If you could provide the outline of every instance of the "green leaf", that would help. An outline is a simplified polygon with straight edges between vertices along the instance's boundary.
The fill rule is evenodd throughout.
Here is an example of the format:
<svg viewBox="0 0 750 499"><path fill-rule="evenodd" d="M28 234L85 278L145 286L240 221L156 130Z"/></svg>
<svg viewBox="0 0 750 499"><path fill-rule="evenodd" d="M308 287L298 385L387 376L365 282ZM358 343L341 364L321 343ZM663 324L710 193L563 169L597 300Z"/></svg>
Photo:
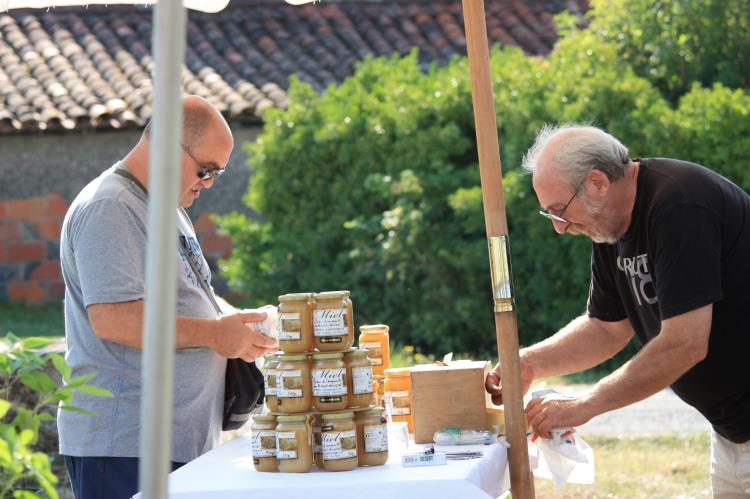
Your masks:
<svg viewBox="0 0 750 499"><path fill-rule="evenodd" d="M11 463L13 460L12 455L8 441L4 438L0 438L0 464L6 465Z"/></svg>
<svg viewBox="0 0 750 499"><path fill-rule="evenodd" d="M62 405L61 404L60 409L87 415L91 416L96 415L96 412L91 411L80 408L75 406L69 405Z"/></svg>
<svg viewBox="0 0 750 499"><path fill-rule="evenodd" d="M72 370L65 360L63 356L59 354L53 353L49 356L55 368L61 376L64 381L68 381L72 373Z"/></svg>
<svg viewBox="0 0 750 499"><path fill-rule="evenodd" d="M9 401L2 399L0 399L0 420L5 416L12 406L12 405Z"/></svg>
<svg viewBox="0 0 750 499"><path fill-rule="evenodd" d="M56 383L45 373L41 371L30 371L21 373L20 378L22 383L33 390L39 393L45 393L53 391L57 388Z"/></svg>
<svg viewBox="0 0 750 499"><path fill-rule="evenodd" d="M85 384L89 381L96 377L95 373L88 374L77 376L71 379L65 384L66 388L75 388Z"/></svg>
<svg viewBox="0 0 750 499"><path fill-rule="evenodd" d="M34 441L35 437L35 432L30 429L23 429L19 435L18 443L21 445L26 446L30 444Z"/></svg>
<svg viewBox="0 0 750 499"><path fill-rule="evenodd" d="M29 350L38 350L46 347L50 344L51 340L49 338L37 337L29 337L22 341L23 348Z"/></svg>
<svg viewBox="0 0 750 499"><path fill-rule="evenodd" d="M75 389L80 392L85 394L103 397L112 398L113 394L108 390L104 388L93 385L81 385Z"/></svg>
<svg viewBox="0 0 750 499"><path fill-rule="evenodd" d="M13 492L13 497L17 499L41 499L41 496L38 495L30 491L24 490L17 490Z"/></svg>

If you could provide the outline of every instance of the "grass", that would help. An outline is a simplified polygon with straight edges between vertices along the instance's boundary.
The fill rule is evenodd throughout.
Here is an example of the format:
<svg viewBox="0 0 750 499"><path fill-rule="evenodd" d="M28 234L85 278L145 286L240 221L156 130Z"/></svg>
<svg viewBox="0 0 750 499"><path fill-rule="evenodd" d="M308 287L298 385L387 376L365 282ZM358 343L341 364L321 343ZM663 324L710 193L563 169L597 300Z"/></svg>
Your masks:
<svg viewBox="0 0 750 499"><path fill-rule="evenodd" d="M0 301L0 338L8 332L12 332L18 337L39 336L50 336L59 337L64 336L64 318L62 306L38 306Z"/></svg>
<svg viewBox="0 0 750 499"><path fill-rule="evenodd" d="M596 479L593 485L566 484L558 490L551 480L535 478L536 495L537 499L634 498L688 498L711 497L709 472L710 454L710 435L706 433L684 435L658 435L623 437L597 436L582 436L595 452Z"/></svg>

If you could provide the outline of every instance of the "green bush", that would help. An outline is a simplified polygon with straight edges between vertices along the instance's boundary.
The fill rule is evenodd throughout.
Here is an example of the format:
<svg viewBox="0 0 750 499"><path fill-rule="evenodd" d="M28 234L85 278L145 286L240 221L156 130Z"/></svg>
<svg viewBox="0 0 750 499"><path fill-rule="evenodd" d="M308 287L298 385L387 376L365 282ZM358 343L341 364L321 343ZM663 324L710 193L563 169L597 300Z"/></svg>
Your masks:
<svg viewBox="0 0 750 499"><path fill-rule="evenodd" d="M56 447L57 442L40 441L40 431L45 424L54 422L54 409L63 401L62 409L90 413L70 404L75 391L101 396L112 396L107 390L87 384L95 375L71 377L71 370L61 355L42 351L51 341L45 338L28 338L21 340L10 332L4 338L0 338L0 497L33 498L39 497L38 492L42 492L53 499L59 497L55 488L58 479L53 472L49 457L51 447ZM47 372L53 369L67 385L59 386Z"/></svg>
<svg viewBox="0 0 750 499"><path fill-rule="evenodd" d="M623 60L629 63L637 73L652 82L667 97L674 103L696 83L706 87L719 83L732 88L747 88L750 84L750 66L746 61L750 60L750 2L743 0L594 0L588 14L592 20L591 29L604 41L615 45Z"/></svg>
<svg viewBox="0 0 750 499"><path fill-rule="evenodd" d="M289 110L271 110L264 116L265 127L257 142L246 147L255 172L245 201L264 218L260 222L235 213L220 219L220 227L234 239L235 251L226 266L231 285L257 304L272 301L283 292L352 289L356 324L383 322L390 324L393 342L440 356L449 351L494 357L495 343L487 253L467 60L455 59L448 65L422 73L415 52L405 58L366 59L351 78L319 95L300 81L291 82ZM570 17L561 16L563 36L547 59L527 57L517 48L494 49L491 54L491 72L499 129L521 344L527 345L545 338L585 309L589 278L590 243L587 239L556 236L550 223L538 215L538 205L529 177L518 172L521 159L543 122L587 122L607 129L629 146L632 156L674 156L704 163L748 188L748 94L741 90L693 88L674 110L655 88L618 55L618 45L606 42L592 29L577 30Z"/></svg>

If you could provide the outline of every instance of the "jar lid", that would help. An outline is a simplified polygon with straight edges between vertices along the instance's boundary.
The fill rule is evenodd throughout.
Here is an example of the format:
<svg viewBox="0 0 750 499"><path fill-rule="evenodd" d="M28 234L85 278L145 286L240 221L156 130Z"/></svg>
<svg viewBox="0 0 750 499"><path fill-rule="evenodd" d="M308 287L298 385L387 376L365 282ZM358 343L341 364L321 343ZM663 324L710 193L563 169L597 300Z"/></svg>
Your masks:
<svg viewBox="0 0 750 499"><path fill-rule="evenodd" d="M279 423L292 422L306 422L308 416L304 415L287 415L285 416L278 416L277 420L278 420Z"/></svg>
<svg viewBox="0 0 750 499"><path fill-rule="evenodd" d="M279 302L295 301L302 300L307 300L315 294L313 293L290 293L288 294L280 295L278 298Z"/></svg>
<svg viewBox="0 0 750 499"><path fill-rule="evenodd" d="M345 419L349 418L350 419L354 417L354 413L350 411L345 412L333 413L322 414L322 420L330 420Z"/></svg>
<svg viewBox="0 0 750 499"><path fill-rule="evenodd" d="M314 360L343 359L343 353L331 352L328 352L324 353L316 353L312 355L312 356Z"/></svg>
<svg viewBox="0 0 750 499"><path fill-rule="evenodd" d="M338 299L348 297L350 293L348 290L340 290L338 291L333 291L323 292L317 293L313 295L314 299L319 300Z"/></svg>
<svg viewBox="0 0 750 499"><path fill-rule="evenodd" d="M370 353L367 349L361 348L363 349L354 349L344 352L345 357L346 356L366 356Z"/></svg>
<svg viewBox="0 0 750 499"><path fill-rule="evenodd" d="M389 331L389 326L384 324L374 324L372 325L363 325L359 327L360 331L364 333L365 332L374 332L378 330L384 329L386 333Z"/></svg>
<svg viewBox="0 0 750 499"><path fill-rule="evenodd" d="M282 355L278 355L276 359L280 362L291 361L306 361L308 357L304 354L286 354Z"/></svg>
<svg viewBox="0 0 750 499"><path fill-rule="evenodd" d="M253 421L262 422L275 422L277 417L271 414L260 414L262 415L257 415L253 416Z"/></svg>
<svg viewBox="0 0 750 499"><path fill-rule="evenodd" d="M383 373L387 376L404 376L409 375L410 371L410 370L409 366L405 368L393 368L385 369Z"/></svg>

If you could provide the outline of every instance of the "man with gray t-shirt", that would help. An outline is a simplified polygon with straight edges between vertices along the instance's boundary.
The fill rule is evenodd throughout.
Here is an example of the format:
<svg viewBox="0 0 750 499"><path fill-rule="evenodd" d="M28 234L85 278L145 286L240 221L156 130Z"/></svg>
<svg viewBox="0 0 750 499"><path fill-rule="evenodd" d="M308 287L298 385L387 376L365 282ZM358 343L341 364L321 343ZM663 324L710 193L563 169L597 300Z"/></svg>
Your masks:
<svg viewBox="0 0 750 499"><path fill-rule="evenodd" d="M75 497L130 498L138 489L139 421L141 386L141 353L143 331L149 143L149 125L140 140L125 157L86 186L74 200L64 220L61 237L61 265L66 286L65 301L66 358L76 376L95 372L95 383L111 391L114 398L99 398L76 392L73 405L95 412L93 416L65 410L58 411L60 453L64 456ZM237 311L221 301L226 313L219 318L198 279L210 285L211 276L190 221L183 211L224 172L233 146L232 134L222 115L203 98L188 96L183 101L182 157L178 230L190 255L186 255L175 236L174 257L178 258L176 340L172 452L173 469L203 454L216 444L221 430L226 358L239 358L251 361L278 348L277 341L252 330L253 323L265 320L263 311ZM191 257L196 264L194 273L187 259Z"/></svg>

